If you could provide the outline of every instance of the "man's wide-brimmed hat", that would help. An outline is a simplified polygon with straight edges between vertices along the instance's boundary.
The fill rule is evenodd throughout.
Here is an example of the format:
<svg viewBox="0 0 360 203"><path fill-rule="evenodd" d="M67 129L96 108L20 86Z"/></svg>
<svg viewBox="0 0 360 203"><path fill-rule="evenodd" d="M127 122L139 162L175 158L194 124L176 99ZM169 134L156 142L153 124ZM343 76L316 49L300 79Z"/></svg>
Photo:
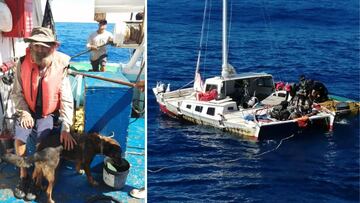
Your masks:
<svg viewBox="0 0 360 203"><path fill-rule="evenodd" d="M48 28L42 27L34 27L31 33L31 37L25 38L24 41L27 42L34 42L34 44L42 45L43 46L50 47L48 43L59 43L56 40L52 30Z"/></svg>

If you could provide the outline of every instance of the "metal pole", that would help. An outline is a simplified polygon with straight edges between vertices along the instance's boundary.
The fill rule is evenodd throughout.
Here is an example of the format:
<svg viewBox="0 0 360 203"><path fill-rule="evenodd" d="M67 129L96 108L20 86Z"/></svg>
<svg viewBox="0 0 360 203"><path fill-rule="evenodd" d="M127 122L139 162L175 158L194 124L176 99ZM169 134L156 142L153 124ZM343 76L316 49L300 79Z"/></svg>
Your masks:
<svg viewBox="0 0 360 203"><path fill-rule="evenodd" d="M228 57L227 34L227 0L223 0L223 19L222 42L222 51L223 49L222 58L222 68L224 71L225 67L227 70L228 62Z"/></svg>
<svg viewBox="0 0 360 203"><path fill-rule="evenodd" d="M87 50L86 50L75 55L70 57L72 59L76 57L80 56L93 50L89 49ZM110 42L108 42L100 46L97 47L100 48L110 44Z"/></svg>
<svg viewBox="0 0 360 203"><path fill-rule="evenodd" d="M112 79L99 76L94 75L81 72L74 71L70 69L68 69L68 73L75 76L76 75L80 75L101 80L115 83L128 86L131 87L135 87L139 88L137 84L128 82L125 81Z"/></svg>

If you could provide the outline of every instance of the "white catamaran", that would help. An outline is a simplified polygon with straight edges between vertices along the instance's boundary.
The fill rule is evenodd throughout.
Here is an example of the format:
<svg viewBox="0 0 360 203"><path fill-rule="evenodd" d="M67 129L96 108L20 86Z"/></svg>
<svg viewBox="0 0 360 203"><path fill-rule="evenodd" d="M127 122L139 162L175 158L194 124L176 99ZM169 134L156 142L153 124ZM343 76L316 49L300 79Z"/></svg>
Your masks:
<svg viewBox="0 0 360 203"><path fill-rule="evenodd" d="M206 79L204 84L202 84L199 69L201 50L199 52L193 87L171 91L167 88L165 84L160 82L152 89L162 112L170 116L186 120L198 124L213 126L220 129L241 135L254 137L258 139L265 138L269 135L292 134L302 128L311 128L331 130L333 125L335 114L323 107L316 105L316 113L306 115L302 115L297 118L277 119L271 116L271 112L284 100L290 101L292 97L286 96L286 92L279 92L275 91L275 85L272 75L265 73L247 73L237 74L234 68L228 62L227 20L227 0L223 0L223 5L222 46L222 75ZM205 3L204 17L206 12L206 5ZM201 35L200 46L202 40Z"/></svg>

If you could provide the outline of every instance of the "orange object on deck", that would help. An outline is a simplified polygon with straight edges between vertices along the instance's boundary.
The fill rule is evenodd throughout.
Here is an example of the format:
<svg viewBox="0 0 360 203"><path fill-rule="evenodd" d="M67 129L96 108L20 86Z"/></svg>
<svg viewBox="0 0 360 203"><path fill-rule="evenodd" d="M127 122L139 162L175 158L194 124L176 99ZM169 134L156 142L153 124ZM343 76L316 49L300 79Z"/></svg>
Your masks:
<svg viewBox="0 0 360 203"><path fill-rule="evenodd" d="M307 126L309 120L309 117L307 116L302 116L304 117L297 118L297 122L299 127L302 128L308 127Z"/></svg>
<svg viewBox="0 0 360 203"><path fill-rule="evenodd" d="M216 99L218 94L216 89L211 89L213 90L203 93L201 92L197 93L197 100L202 101L209 101L215 99Z"/></svg>

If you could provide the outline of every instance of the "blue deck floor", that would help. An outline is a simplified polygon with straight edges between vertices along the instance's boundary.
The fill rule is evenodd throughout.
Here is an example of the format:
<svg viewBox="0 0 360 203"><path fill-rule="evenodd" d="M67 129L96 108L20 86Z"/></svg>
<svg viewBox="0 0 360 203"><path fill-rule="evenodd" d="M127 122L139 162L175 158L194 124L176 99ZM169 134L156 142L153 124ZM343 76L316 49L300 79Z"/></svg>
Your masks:
<svg viewBox="0 0 360 203"><path fill-rule="evenodd" d="M111 196L123 202L144 202L144 200L135 199L128 195L133 188L140 188L145 186L145 140L144 121L143 117L138 119L131 119L128 131L127 146L125 157L131 165L129 174L124 188L120 190L115 190L107 186L102 180L102 173L93 173L94 177L101 184L97 187L91 187L87 182L86 175L79 175L76 173L72 163L62 162L58 170L57 178L53 192L53 199L57 202L65 203L70 202L78 203L85 202L94 195L104 195ZM5 163L0 163L0 202L23 202L23 200L19 200L14 197L12 190L15 186L18 180L18 169L12 165ZM40 197L36 202L46 202L46 194L43 192Z"/></svg>

